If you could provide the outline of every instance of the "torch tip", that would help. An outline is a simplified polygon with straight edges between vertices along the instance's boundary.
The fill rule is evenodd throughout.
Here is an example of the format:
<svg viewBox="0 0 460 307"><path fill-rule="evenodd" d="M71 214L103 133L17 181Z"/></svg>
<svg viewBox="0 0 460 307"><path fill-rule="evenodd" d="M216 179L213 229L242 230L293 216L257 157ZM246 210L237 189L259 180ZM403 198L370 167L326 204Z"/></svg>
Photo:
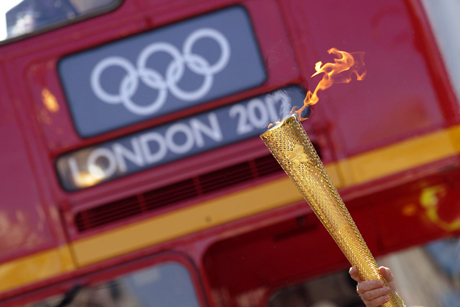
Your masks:
<svg viewBox="0 0 460 307"><path fill-rule="evenodd" d="M278 122L267 130L268 131L273 130L280 127L290 120L299 120L297 113L293 113L293 114L287 116L280 121Z"/></svg>

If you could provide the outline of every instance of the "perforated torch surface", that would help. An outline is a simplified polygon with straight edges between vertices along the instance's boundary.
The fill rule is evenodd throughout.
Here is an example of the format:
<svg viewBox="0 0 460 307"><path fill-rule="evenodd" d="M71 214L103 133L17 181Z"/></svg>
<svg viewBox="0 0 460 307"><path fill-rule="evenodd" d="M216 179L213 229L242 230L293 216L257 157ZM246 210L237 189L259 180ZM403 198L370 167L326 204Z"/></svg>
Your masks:
<svg viewBox="0 0 460 307"><path fill-rule="evenodd" d="M260 136L271 152L321 221L344 254L351 264L357 267L361 280L373 280L378 279L388 286L386 281L379 273L378 266L367 245L362 237L342 199L334 186L321 161L301 124L294 115L289 117L279 126L272 128ZM390 301L384 304L385 307L401 307L405 305L396 293L390 292Z"/></svg>

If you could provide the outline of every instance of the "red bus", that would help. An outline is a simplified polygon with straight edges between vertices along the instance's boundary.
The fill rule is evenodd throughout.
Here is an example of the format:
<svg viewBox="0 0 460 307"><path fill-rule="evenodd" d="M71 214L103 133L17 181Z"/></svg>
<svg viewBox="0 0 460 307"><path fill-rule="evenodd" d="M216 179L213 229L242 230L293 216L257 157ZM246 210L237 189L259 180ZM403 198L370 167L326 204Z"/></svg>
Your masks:
<svg viewBox="0 0 460 307"><path fill-rule="evenodd" d="M404 288L400 291L407 304L423 288L424 276L439 276L437 285L449 285L450 293L436 293L438 298L454 300L458 292L449 279L457 270L443 263L438 251L455 250L460 223L458 192L460 153L459 75L455 56L459 39L454 38L456 4L440 4L425 0L354 1L242 0L48 0L23 0L0 5L4 33L0 47L0 174L0 305L5 306L342 306L362 306L345 271L349 264L258 137L269 124L289 112L317 82L312 76L316 61L332 62L327 50L363 51L368 74L362 82L337 85L323 92L304 125L373 254L384 264L391 266Z"/></svg>

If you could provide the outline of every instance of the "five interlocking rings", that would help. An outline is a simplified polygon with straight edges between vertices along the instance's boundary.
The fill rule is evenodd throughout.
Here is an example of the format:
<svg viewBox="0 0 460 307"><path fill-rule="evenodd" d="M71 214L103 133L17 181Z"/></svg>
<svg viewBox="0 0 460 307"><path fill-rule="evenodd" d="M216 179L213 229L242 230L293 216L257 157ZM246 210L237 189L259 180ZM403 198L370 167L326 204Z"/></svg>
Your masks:
<svg viewBox="0 0 460 307"><path fill-rule="evenodd" d="M99 61L92 71L91 78L91 86L96 96L104 102L111 104L117 104L121 103L131 112L138 115L149 115L158 111L164 104L167 98L168 90L176 97L184 101L196 101L208 93L213 83L214 75L225 69L230 57L230 46L224 35L215 29L207 28L202 28L192 32L186 39L182 48L182 53L172 44L164 42L158 42L150 44L141 51L137 60L137 68L128 60L119 56L112 56ZM119 93L115 95L106 92L102 87L100 80L102 72L112 66L118 66L125 70L127 74L123 78L120 84ZM211 38L217 42L221 50L221 55L217 62L212 65L202 56L192 53L193 45L201 38ZM180 88L177 83L183 76L186 65L193 73L204 76L203 84L195 91L186 91ZM148 58L158 52L165 52L172 56L172 62L166 67L165 78L157 71L146 66ZM158 91L156 98L149 105L137 105L132 99L139 86L139 78L147 86Z"/></svg>

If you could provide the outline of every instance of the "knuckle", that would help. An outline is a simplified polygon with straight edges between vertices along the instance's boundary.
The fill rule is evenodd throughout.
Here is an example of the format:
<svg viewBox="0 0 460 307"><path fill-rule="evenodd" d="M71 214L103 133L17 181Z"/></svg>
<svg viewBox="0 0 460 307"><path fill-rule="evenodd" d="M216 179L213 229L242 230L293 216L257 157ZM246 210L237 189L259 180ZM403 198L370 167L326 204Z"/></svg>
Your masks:
<svg viewBox="0 0 460 307"><path fill-rule="evenodd" d="M388 303L388 297L386 296L382 296L380 297L375 299L371 301L371 305L369 306L373 307L377 307L382 305L386 303L387 301Z"/></svg>
<svg viewBox="0 0 460 307"><path fill-rule="evenodd" d="M375 300L369 303L371 304L367 305L370 307L378 307L382 304L378 303L376 303Z"/></svg>
<svg viewBox="0 0 460 307"><path fill-rule="evenodd" d="M364 292L373 290L377 288L379 288L379 281L371 280L373 281L364 281L360 283L358 283L358 287L362 293L363 292Z"/></svg>
<svg viewBox="0 0 460 307"><path fill-rule="evenodd" d="M383 297L390 292L388 288L384 287L386 288L380 288L364 292L361 296L363 299L371 301L372 300L378 299L382 297Z"/></svg>
<svg viewBox="0 0 460 307"><path fill-rule="evenodd" d="M361 296L363 300L370 301L372 298L372 296L370 292L366 292L361 295Z"/></svg>
<svg viewBox="0 0 460 307"><path fill-rule="evenodd" d="M356 289L359 294L363 294L364 292L368 291L368 290L365 284L361 283L358 283L358 285Z"/></svg>
<svg viewBox="0 0 460 307"><path fill-rule="evenodd" d="M385 288L380 288L375 290L376 297L379 296L384 295L388 293L388 288L384 287Z"/></svg>

